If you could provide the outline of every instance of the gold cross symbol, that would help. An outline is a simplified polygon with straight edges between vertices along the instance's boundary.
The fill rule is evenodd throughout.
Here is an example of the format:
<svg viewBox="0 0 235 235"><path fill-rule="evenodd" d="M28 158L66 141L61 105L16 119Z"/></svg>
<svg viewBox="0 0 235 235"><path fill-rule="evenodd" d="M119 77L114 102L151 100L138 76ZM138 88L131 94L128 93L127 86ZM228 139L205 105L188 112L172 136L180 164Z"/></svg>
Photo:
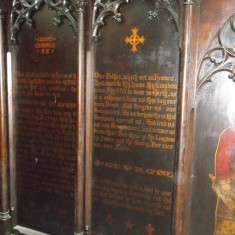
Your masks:
<svg viewBox="0 0 235 235"><path fill-rule="evenodd" d="M145 38L142 36L141 38L138 34L138 29L136 28L134 28L131 30L133 34L129 37L126 37L125 39L125 43L128 44L128 43L132 45L132 48L131 50L134 54L137 50L137 46L139 43L144 44Z"/></svg>
<svg viewBox="0 0 235 235"><path fill-rule="evenodd" d="M148 224L148 226L146 226L147 234L149 235L153 235L153 234L155 231L154 226L153 228L151 224Z"/></svg>

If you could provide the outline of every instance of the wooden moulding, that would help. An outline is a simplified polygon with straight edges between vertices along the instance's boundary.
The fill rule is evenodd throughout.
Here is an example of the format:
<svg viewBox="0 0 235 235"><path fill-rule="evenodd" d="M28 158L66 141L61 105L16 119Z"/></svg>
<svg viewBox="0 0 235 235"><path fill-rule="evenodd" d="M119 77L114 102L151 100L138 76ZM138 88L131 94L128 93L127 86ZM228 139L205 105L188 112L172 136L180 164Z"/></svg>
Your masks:
<svg viewBox="0 0 235 235"><path fill-rule="evenodd" d="M4 45L4 13L2 9L0 9L0 135L1 135L0 139L1 143L0 158L1 163L0 166L0 188L1 186L0 193L1 193L0 200L1 198L0 205L0 227L2 227L4 231L0 231L2 235L3 234L8 234L9 230L9 223L10 217L9 213L8 192L8 182L7 171L8 167L7 152L7 120L6 97L6 59Z"/></svg>
<svg viewBox="0 0 235 235"><path fill-rule="evenodd" d="M85 117L85 69L85 24L85 8L87 4L86 0L82 0L78 3L77 20L77 28L79 29L78 36L78 75L79 73L77 84L77 94L78 92L77 101L78 106L77 108L78 112L77 119L77 169L76 188L75 205L76 203L75 224L75 230L74 235L80 235L84 234L84 181L85 175L84 177L85 171L84 167L85 165L85 124L86 126Z"/></svg>
<svg viewBox="0 0 235 235"><path fill-rule="evenodd" d="M190 179L189 175L190 163L188 152L190 148L189 144L190 134L190 130L192 130L193 122L193 113L189 112L188 97L189 95L188 86L190 75L190 68L188 65L190 61L191 42L192 28L192 18L194 1L190 0L185 0L184 3L185 8L184 11L183 40L182 45L181 71L181 78L180 87L179 94L180 92L179 107L179 129L177 137L179 141L178 150L178 158L177 181L176 190L175 205L174 234L177 235L186 234L185 230L187 223L187 211L188 209L187 204L189 193L189 187Z"/></svg>

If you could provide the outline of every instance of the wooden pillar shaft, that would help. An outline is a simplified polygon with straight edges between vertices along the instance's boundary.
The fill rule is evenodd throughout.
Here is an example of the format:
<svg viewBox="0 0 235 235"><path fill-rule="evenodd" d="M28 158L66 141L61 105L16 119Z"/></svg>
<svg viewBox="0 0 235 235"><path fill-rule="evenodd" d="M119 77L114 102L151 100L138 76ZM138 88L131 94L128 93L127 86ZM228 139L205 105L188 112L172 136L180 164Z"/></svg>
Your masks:
<svg viewBox="0 0 235 235"><path fill-rule="evenodd" d="M1 180L0 185L1 189L0 220L4 221L9 219L10 218L9 214L8 195L8 187L7 170L8 166L7 155L7 125L6 96L6 58L4 46L4 33L3 24L4 14L2 10L0 8L0 116L0 126L1 130L0 135L0 145L1 143L0 149L0 155L1 153L0 160L1 161L0 168Z"/></svg>
<svg viewBox="0 0 235 235"><path fill-rule="evenodd" d="M92 210L91 206L92 200L92 165L93 143L93 90L94 85L93 78L91 72L91 54L90 51L87 55L87 68L86 95L86 151L85 170L86 168L85 175L85 225L87 233L88 234L92 233L91 232L91 218Z"/></svg>
<svg viewBox="0 0 235 235"><path fill-rule="evenodd" d="M85 168L84 170L85 162L85 124L86 126L85 117L85 33L84 20L86 1L82 0L78 4L77 8L78 40L78 70L77 93L77 105L78 103L77 112L77 169L76 190L76 194L75 198L76 202L76 214L75 235L80 235L84 234L84 176Z"/></svg>
<svg viewBox="0 0 235 235"><path fill-rule="evenodd" d="M188 202L190 177L189 173L190 165L190 161L188 153L189 145L189 134L193 124L193 113L190 113L188 105L188 92L187 85L189 81L190 75L190 66L188 66L190 62L191 37L192 33L192 12L194 4L192 0L185 0L184 4L185 6L183 42L182 61L182 69L180 87L180 98L179 102L180 120L180 128L178 136L179 142L178 161L179 161L177 173L178 172L177 178L176 195L175 220L174 221L174 234L179 235L188 234L184 232L188 222L187 217L188 219L187 213L188 207L187 200Z"/></svg>

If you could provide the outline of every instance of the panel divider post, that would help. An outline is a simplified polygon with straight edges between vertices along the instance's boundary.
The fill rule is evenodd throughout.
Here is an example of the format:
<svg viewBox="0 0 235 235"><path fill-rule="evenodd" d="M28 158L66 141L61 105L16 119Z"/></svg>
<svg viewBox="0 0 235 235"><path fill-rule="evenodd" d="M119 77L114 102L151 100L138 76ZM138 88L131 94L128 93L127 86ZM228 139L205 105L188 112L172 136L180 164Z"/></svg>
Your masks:
<svg viewBox="0 0 235 235"><path fill-rule="evenodd" d="M8 190L8 162L7 139L7 109L6 88L7 90L6 83L6 55L4 45L4 11L0 8L0 146L0 183L1 191L0 212L0 220L3 231L0 231L2 235L9 234L9 227L10 215L9 211Z"/></svg>
<svg viewBox="0 0 235 235"><path fill-rule="evenodd" d="M180 87L180 98L179 102L180 120L180 126L178 136L179 141L178 154L178 166L177 173L178 171L177 179L175 207L174 232L173 230L173 235L184 235L188 223L188 218L187 214L188 208L187 202L190 184L189 186L190 179L189 177L190 165L190 159L188 153L190 148L190 144L188 140L190 128L192 127L192 122L193 118L191 118L192 114L189 110L188 103L188 91L187 89L190 76L190 69L189 65L190 61L190 57L192 28L192 23L193 7L194 3L193 0L184 0L185 9L184 12L184 25L183 40L182 63L182 68Z"/></svg>
<svg viewBox="0 0 235 235"><path fill-rule="evenodd" d="M15 80L13 76L12 75L12 67L13 62L11 54L13 53L9 52L7 54L7 71L8 69L7 76L7 88L8 96L7 94L8 100L8 128L9 138L8 136L9 142L9 170L10 184L9 182L10 188L10 205L12 220L12 227L16 226L17 224L17 188L16 161L16 152L15 131Z"/></svg>
<svg viewBox="0 0 235 235"><path fill-rule="evenodd" d="M92 167L93 145L93 97L94 99L93 90L94 84L91 69L91 53L87 51L87 74L86 79L87 77L86 86L86 151L85 170L86 168L85 177L85 226L87 234L90 235L91 231L91 227L92 207Z"/></svg>
<svg viewBox="0 0 235 235"><path fill-rule="evenodd" d="M74 235L83 235L84 233L84 188L85 168L84 170L85 162L85 127L86 123L85 118L85 25L84 27L85 9L87 4L87 0L76 1L77 6L77 11L78 45L78 76L77 85L77 105L78 103L77 112L77 169L76 182L75 205L75 230Z"/></svg>

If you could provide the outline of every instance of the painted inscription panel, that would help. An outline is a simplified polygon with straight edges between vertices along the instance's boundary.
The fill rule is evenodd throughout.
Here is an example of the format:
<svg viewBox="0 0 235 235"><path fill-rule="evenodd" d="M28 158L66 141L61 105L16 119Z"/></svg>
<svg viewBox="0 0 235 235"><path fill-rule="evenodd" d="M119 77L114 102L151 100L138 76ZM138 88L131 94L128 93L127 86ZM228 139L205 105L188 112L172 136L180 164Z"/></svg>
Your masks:
<svg viewBox="0 0 235 235"><path fill-rule="evenodd" d="M67 21L60 28L53 25L53 18L56 13L44 5L34 15L35 24L31 29L24 25L17 35L18 44L13 47L13 75L15 83L15 102L16 116L15 121L16 133L17 199L18 210L17 217L19 225L51 234L66 235L73 234L74 230L74 208L76 165L76 117L77 113L76 94L77 67L76 52L76 39L72 29Z"/></svg>
<svg viewBox="0 0 235 235"><path fill-rule="evenodd" d="M107 18L107 26L101 29L100 41L95 45L95 67L94 71L95 89L94 122L94 152L93 197L93 230L98 234L110 235L121 234L144 234L149 235L160 234L164 235L171 234L171 227L172 223L175 161L177 98L178 92L179 52L179 38L176 25L167 12L163 13L152 21L148 20L150 15L154 10L154 5L150 2L135 1L132 3L123 5L121 9L123 23L119 24L111 18ZM177 3L173 2L172 7L177 11Z"/></svg>

